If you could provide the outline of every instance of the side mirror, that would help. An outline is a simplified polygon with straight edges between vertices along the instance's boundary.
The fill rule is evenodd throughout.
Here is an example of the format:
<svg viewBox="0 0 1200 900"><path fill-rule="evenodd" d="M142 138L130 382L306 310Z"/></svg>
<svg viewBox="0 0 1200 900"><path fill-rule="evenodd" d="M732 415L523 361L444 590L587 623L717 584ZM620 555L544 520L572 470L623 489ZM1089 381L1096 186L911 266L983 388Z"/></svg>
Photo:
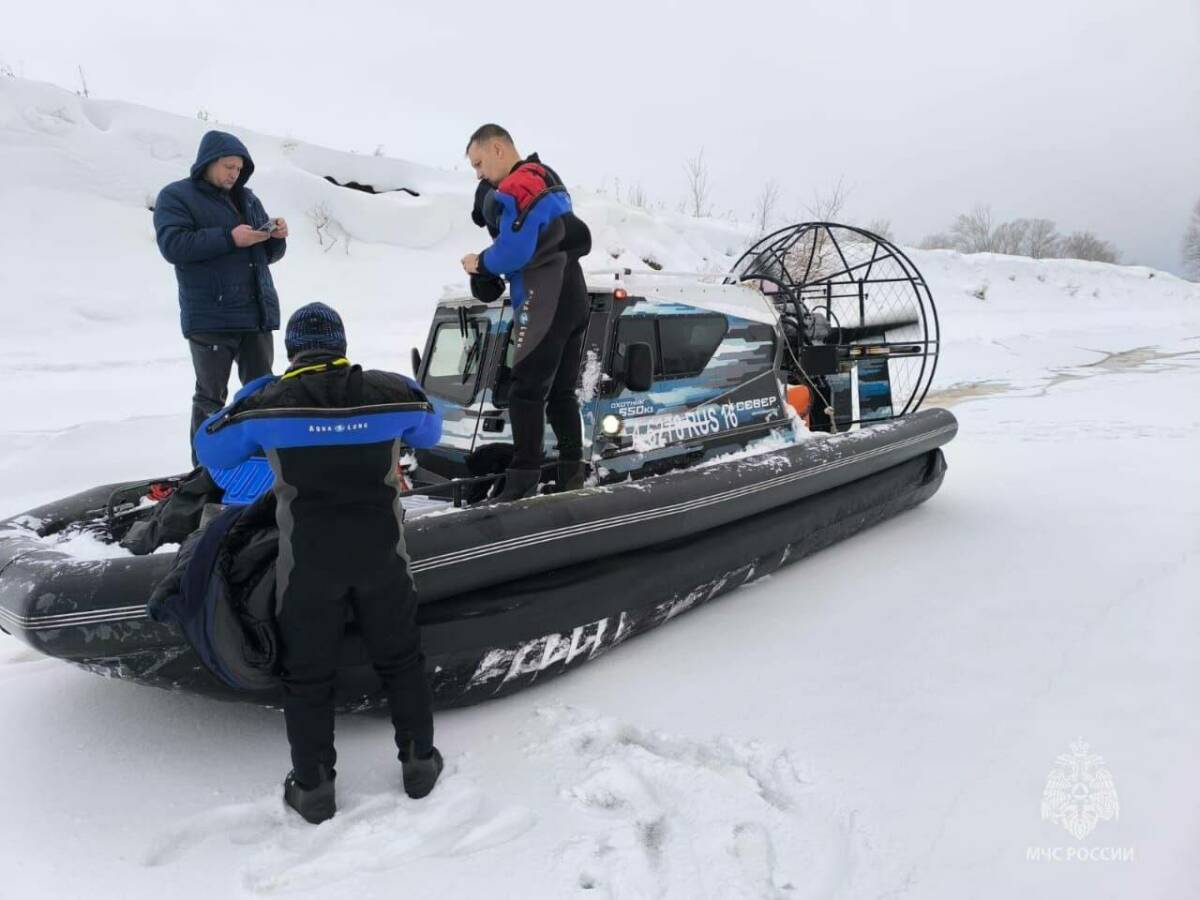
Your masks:
<svg viewBox="0 0 1200 900"><path fill-rule="evenodd" d="M632 343L626 346L623 380L628 388L634 391L641 392L648 391L653 383L653 355L650 345L646 343Z"/></svg>
<svg viewBox="0 0 1200 900"><path fill-rule="evenodd" d="M413 376L419 379L420 375L421 361L422 363L420 351L415 346L411 350L411 361Z"/></svg>

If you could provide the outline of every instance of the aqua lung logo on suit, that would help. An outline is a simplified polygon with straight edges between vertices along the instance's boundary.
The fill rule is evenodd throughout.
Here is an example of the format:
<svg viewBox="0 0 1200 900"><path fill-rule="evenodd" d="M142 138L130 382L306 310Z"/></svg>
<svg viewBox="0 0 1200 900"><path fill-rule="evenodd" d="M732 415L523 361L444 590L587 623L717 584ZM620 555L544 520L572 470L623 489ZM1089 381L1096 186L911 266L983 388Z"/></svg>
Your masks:
<svg viewBox="0 0 1200 900"><path fill-rule="evenodd" d="M517 314L515 318L517 329L515 337L515 349L519 350L523 345L526 337L528 324L530 317L530 310L534 301L534 292L528 289L526 298L521 309Z"/></svg>
<svg viewBox="0 0 1200 900"><path fill-rule="evenodd" d="M1101 822L1116 822L1119 818L1119 801L1113 777L1100 755L1091 752L1088 743L1080 739L1070 744L1070 752L1058 756L1043 789L1040 811L1043 821L1059 825L1079 841L1089 836ZM1070 846L1066 847L1027 847L1027 861L1080 862L1122 862L1134 860L1133 847L1109 847Z"/></svg>
<svg viewBox="0 0 1200 900"><path fill-rule="evenodd" d="M309 433L335 433L339 434L349 432L355 432L369 429L369 422L363 421L348 423L340 423L333 425L322 425L310 424L307 429Z"/></svg>

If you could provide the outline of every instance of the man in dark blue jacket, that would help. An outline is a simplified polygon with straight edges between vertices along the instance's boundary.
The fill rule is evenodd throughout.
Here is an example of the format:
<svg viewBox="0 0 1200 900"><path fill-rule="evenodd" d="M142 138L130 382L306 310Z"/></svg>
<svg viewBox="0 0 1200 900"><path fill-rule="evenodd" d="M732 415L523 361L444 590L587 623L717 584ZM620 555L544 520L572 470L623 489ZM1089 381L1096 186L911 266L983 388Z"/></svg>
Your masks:
<svg viewBox="0 0 1200 900"><path fill-rule="evenodd" d="M189 178L168 184L159 194L153 211L157 242L162 255L175 266L183 335L188 339L196 377L190 431L192 437L202 421L225 404L231 367L236 360L242 385L271 372L273 360L273 331L279 328L279 301L268 267L283 257L289 228L282 218L270 219L258 198L246 186L255 166L245 146L235 135L211 130L203 136Z"/></svg>
<svg viewBox="0 0 1200 900"><path fill-rule="evenodd" d="M589 301L579 259L591 250L590 231L573 212L571 200L560 178L535 155L522 159L508 131L491 123L477 129L468 142L467 155L482 185L476 196L475 223L487 226L494 243L478 254L466 254L461 263L472 279L472 290L487 302L499 295L496 278L503 274L509 281L514 321L514 352L509 407L514 453L499 500L511 501L535 494L540 480L545 426L548 419L558 444L557 489L570 490L583 486L582 432L576 392L583 340L588 320Z"/></svg>
<svg viewBox="0 0 1200 900"><path fill-rule="evenodd" d="M231 405L208 418L195 434L195 448L204 466L229 469L255 455L266 455L273 471L279 541L276 569L276 611L285 717L293 768L285 783L285 800L311 823L334 815L334 684L349 604L389 700L406 793L421 798L431 791L443 765L433 742L432 702L416 618L416 598L405 547L397 467L402 445L419 449L434 445L441 436L441 419L417 384L401 375L359 368L347 362L344 327L337 313L320 302L297 309L288 322L285 342L291 366L282 377L265 376L243 387Z"/></svg>

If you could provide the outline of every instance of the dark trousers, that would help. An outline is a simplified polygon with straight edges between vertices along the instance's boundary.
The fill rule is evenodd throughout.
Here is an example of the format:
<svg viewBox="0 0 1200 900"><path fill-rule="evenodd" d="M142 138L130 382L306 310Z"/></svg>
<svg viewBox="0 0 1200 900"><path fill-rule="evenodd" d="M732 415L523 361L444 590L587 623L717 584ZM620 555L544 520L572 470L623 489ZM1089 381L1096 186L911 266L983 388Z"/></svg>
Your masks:
<svg viewBox="0 0 1200 900"><path fill-rule="evenodd" d="M539 305L530 310L529 346L523 347L513 366L509 402L514 448L513 469L536 469L541 467L545 425L548 420L557 440L560 461L578 462L582 457L582 430L576 393L582 346L588 320L588 300L582 272L577 263L569 263L565 268L561 293L556 298L538 297L534 302Z"/></svg>
<svg viewBox="0 0 1200 900"><path fill-rule="evenodd" d="M259 332L238 332L200 333L190 335L188 340L196 378L189 435L189 443L204 420L224 406L228 395L228 385L233 363L237 361L239 378L243 385L257 378L271 373L273 362L273 337L271 331ZM198 463L193 449L193 466Z"/></svg>
<svg viewBox="0 0 1200 900"><path fill-rule="evenodd" d="M362 572L350 583L322 567L308 565L298 557L283 587L278 625L285 722L294 771L301 784L317 784L321 766L333 773L336 757L334 746L334 690L336 671L346 625L346 604L352 608L369 655L387 694L398 749L405 753L411 740L418 755L427 754L433 747L432 697L426 674L416 618L416 594L403 559L396 555L391 563Z"/></svg>

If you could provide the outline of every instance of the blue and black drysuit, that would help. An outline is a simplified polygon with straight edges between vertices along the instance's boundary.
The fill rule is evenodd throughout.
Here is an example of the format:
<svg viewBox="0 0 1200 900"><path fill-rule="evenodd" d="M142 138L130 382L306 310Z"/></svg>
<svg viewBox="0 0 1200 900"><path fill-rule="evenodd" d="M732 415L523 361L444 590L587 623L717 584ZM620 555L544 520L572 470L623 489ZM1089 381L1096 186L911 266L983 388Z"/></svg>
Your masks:
<svg viewBox="0 0 1200 900"><path fill-rule="evenodd" d="M480 254L480 273L484 280L502 274L509 280L514 320L514 352L509 405L514 444L513 469L532 470L541 467L545 425L548 419L557 440L560 463L578 463L582 457L582 434L576 390L584 335L588 320L588 296L579 260L590 251L591 239L586 225L573 213L571 200L559 177L534 155L520 163L494 190L482 189L477 195L476 223L487 224L495 241Z"/></svg>
<svg viewBox="0 0 1200 900"><path fill-rule="evenodd" d="M404 376L362 369L327 353L300 353L283 377L266 376L246 386L229 406L208 418L197 432L194 446L203 465L228 469L255 455L266 455L273 471L279 541L276 575L277 619L286 726L296 778L303 784L317 784L334 769L334 686L348 604L387 693L400 753L428 754L433 748L431 697L416 619L416 597L405 548L396 468L403 444L417 449L434 445L441 436L441 419L418 386Z"/></svg>

